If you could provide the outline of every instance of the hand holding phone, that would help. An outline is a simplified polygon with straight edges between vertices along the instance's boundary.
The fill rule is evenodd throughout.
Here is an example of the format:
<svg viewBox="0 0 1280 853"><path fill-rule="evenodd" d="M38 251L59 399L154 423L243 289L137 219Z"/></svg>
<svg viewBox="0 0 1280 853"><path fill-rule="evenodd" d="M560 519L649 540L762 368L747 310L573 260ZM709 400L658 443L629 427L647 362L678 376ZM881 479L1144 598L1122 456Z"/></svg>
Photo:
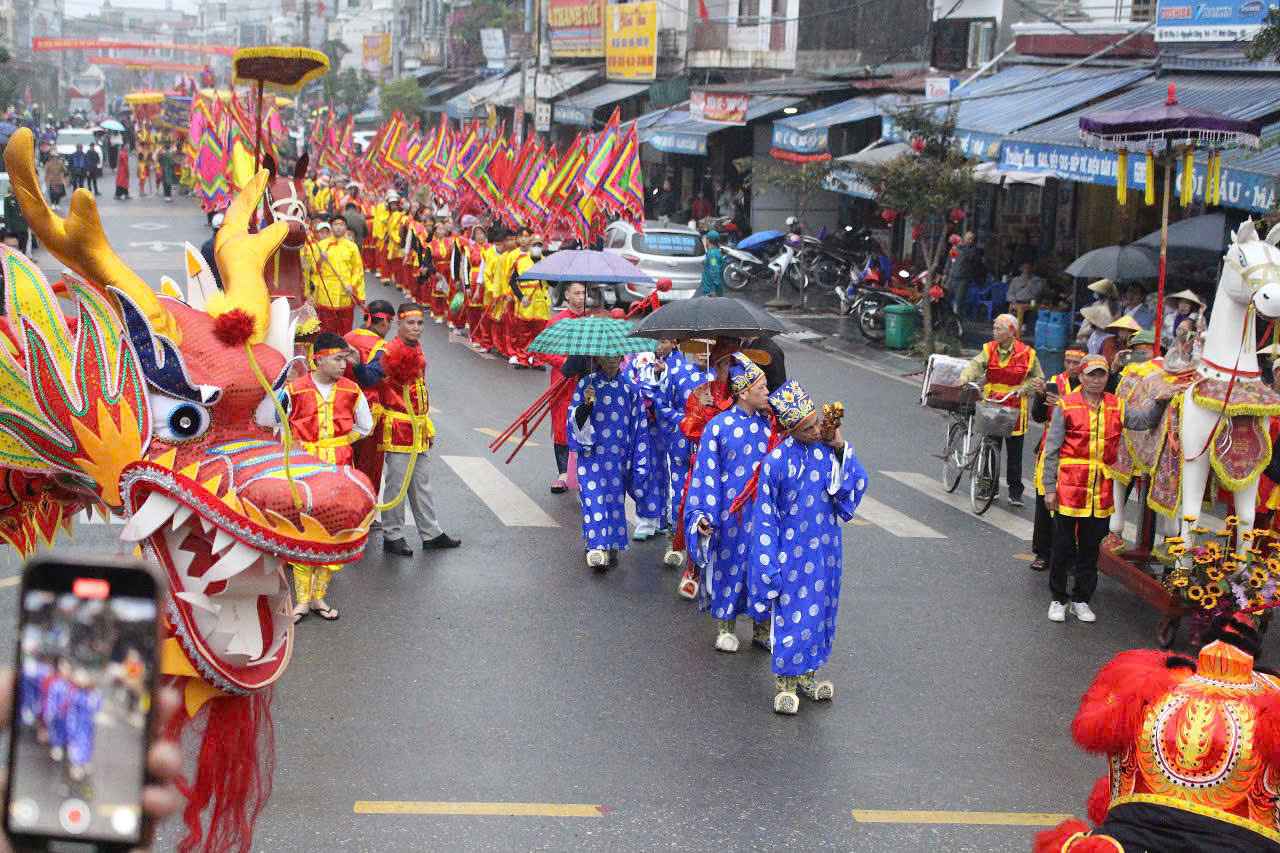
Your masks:
<svg viewBox="0 0 1280 853"><path fill-rule="evenodd" d="M9 722L10 737L5 830L14 848L0 841L0 851L56 849L61 841L104 851L131 850L149 842L152 822L176 812L182 801L172 783L181 771L181 753L173 742L153 743L162 724L180 704L175 691L155 692L160 584L147 565L123 560L92 562L45 558L31 561L23 574L17 666L6 708L0 699L0 722Z"/></svg>

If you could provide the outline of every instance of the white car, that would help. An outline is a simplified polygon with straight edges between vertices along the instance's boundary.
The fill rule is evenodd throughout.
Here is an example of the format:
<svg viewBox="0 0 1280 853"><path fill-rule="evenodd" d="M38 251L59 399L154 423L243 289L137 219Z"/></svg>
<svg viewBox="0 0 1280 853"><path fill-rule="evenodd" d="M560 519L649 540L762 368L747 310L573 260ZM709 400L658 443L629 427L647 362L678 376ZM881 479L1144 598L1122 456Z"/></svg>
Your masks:
<svg viewBox="0 0 1280 853"><path fill-rule="evenodd" d="M94 144L96 140L92 129L86 128L64 128L57 132L55 149L58 154L65 159L75 152L76 145L81 145L84 151L88 151L90 145Z"/></svg>
<svg viewBox="0 0 1280 853"><path fill-rule="evenodd" d="M680 225L645 222L642 232L628 222L618 221L607 226L605 233L605 251L618 253L638 266L655 281L665 278L672 281L671 290L660 294L659 299L663 302L686 299L696 295L701 283L705 252L702 237L695 229ZM615 303L626 306L650 294L657 285L649 284L615 285Z"/></svg>

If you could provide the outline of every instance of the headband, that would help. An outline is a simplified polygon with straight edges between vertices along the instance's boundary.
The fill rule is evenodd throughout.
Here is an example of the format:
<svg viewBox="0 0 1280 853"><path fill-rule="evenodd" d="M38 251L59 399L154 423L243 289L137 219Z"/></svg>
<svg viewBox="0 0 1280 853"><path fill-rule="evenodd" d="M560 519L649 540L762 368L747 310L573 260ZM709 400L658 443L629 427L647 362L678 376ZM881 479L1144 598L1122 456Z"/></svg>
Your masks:
<svg viewBox="0 0 1280 853"><path fill-rule="evenodd" d="M417 317L419 318L423 316L423 311L420 309L411 309L400 312L398 316L401 318L410 318Z"/></svg>
<svg viewBox="0 0 1280 853"><path fill-rule="evenodd" d="M336 354L345 354L346 348L331 347L323 349L313 350L313 358L317 358L325 357Z"/></svg>

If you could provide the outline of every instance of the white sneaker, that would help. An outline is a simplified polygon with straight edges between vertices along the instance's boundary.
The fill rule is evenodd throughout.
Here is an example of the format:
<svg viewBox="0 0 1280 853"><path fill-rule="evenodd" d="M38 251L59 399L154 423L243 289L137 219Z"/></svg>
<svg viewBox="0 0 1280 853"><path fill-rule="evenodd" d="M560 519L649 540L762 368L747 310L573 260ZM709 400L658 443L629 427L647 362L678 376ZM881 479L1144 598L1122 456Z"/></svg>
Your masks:
<svg viewBox="0 0 1280 853"><path fill-rule="evenodd" d="M724 632L720 632L717 636L715 643L716 650L728 653L735 653L739 648L739 641L735 634Z"/></svg>
<svg viewBox="0 0 1280 853"><path fill-rule="evenodd" d="M1066 621L1066 605L1057 601L1052 601L1048 610L1048 619L1053 622L1062 623Z"/></svg>
<svg viewBox="0 0 1280 853"><path fill-rule="evenodd" d="M1088 603L1079 602L1075 602L1070 605L1070 614L1081 622L1088 623L1095 623L1097 618L1096 615L1091 609Z"/></svg>
<svg viewBox="0 0 1280 853"><path fill-rule="evenodd" d="M667 550L663 559L664 565L671 568L680 568L684 565L685 556L683 552L672 550Z"/></svg>
<svg viewBox="0 0 1280 853"><path fill-rule="evenodd" d="M657 531L657 519L638 518L633 534L633 540L638 541L645 541L653 537Z"/></svg>
<svg viewBox="0 0 1280 853"><path fill-rule="evenodd" d="M508 362L511 365L520 365L520 360L517 356L513 355L509 357Z"/></svg>
<svg viewBox="0 0 1280 853"><path fill-rule="evenodd" d="M586 557L586 562L587 566L595 568L602 567L607 565L608 557L605 551L600 549L592 549L587 552Z"/></svg>

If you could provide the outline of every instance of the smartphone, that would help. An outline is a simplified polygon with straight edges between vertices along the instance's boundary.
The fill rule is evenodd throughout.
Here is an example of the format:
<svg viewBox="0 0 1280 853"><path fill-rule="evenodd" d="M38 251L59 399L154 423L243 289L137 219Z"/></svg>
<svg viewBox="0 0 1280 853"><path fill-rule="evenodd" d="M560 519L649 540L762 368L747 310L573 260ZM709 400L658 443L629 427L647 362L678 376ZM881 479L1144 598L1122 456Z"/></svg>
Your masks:
<svg viewBox="0 0 1280 853"><path fill-rule="evenodd" d="M148 565L127 559L90 560L42 556L28 563L23 573L8 768L6 831L18 849L57 851L85 850L124 851L139 845L145 838L141 805L150 735L157 664L157 624L161 583Z"/></svg>
<svg viewBox="0 0 1280 853"><path fill-rule="evenodd" d="M1058 395L1059 391L1058 386L1056 382L1049 382L1046 386L1046 393L1050 395Z"/></svg>

